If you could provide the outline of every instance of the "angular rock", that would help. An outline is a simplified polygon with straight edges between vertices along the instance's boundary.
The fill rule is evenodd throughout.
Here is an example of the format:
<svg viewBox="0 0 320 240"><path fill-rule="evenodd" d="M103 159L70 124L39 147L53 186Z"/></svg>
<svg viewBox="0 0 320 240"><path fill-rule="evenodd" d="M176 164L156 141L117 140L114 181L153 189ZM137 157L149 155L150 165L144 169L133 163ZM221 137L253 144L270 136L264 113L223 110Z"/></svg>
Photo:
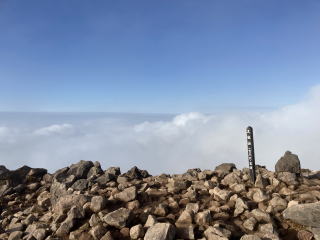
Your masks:
<svg viewBox="0 0 320 240"><path fill-rule="evenodd" d="M144 240L173 240L175 237L176 230L174 226L172 224L168 223L157 223L149 228L146 233L144 237Z"/></svg>
<svg viewBox="0 0 320 240"><path fill-rule="evenodd" d="M220 199L224 201L225 201L230 197L231 193L230 191L221 189L218 187L216 187L208 192L212 193L211 192Z"/></svg>
<svg viewBox="0 0 320 240"><path fill-rule="evenodd" d="M223 185L230 186L233 184L239 184L241 181L240 177L235 173L233 172L225 176L221 182Z"/></svg>
<svg viewBox="0 0 320 240"><path fill-rule="evenodd" d="M251 211L251 215L257 220L260 222L264 222L268 223L271 222L271 218L269 214L259 209L255 209Z"/></svg>
<svg viewBox="0 0 320 240"><path fill-rule="evenodd" d="M72 164L69 168L67 174L68 176L73 175L74 175L76 179L80 179L87 178L87 175L91 167L95 166L94 165L92 161L86 161L82 160L75 164Z"/></svg>
<svg viewBox="0 0 320 240"><path fill-rule="evenodd" d="M130 215L130 210L129 210L125 208L120 208L116 210L107 214L103 219L108 225L115 227L120 229L126 226L128 220Z"/></svg>
<svg viewBox="0 0 320 240"><path fill-rule="evenodd" d="M193 212L186 210L184 210L180 215L176 222L180 223L191 224L192 224L193 220Z"/></svg>
<svg viewBox="0 0 320 240"><path fill-rule="evenodd" d="M242 213L247 209L248 209L248 207L246 203L240 198L237 198L235 205L234 216L236 217L240 215Z"/></svg>
<svg viewBox="0 0 320 240"><path fill-rule="evenodd" d="M121 201L126 202L128 202L136 199L137 193L136 187L134 186L130 187L125 189L121 192L114 195L114 198Z"/></svg>
<svg viewBox="0 0 320 240"><path fill-rule="evenodd" d="M130 228L130 238L133 239L138 239L144 236L144 232L143 227L141 224L137 224L139 225L136 225Z"/></svg>
<svg viewBox="0 0 320 240"><path fill-rule="evenodd" d="M299 183L296 180L296 173L284 172L280 172L277 174L277 178L288 185L288 186L292 185L296 185Z"/></svg>
<svg viewBox="0 0 320 240"><path fill-rule="evenodd" d="M208 226L210 225L212 221L212 217L210 211L208 210L207 210L197 213L195 217L195 221L198 225L203 226Z"/></svg>
<svg viewBox="0 0 320 240"><path fill-rule="evenodd" d="M232 172L233 169L236 169L236 165L232 163L224 163L222 164L221 164L215 168L215 170L221 178L222 177L223 177L231 172Z"/></svg>
<svg viewBox="0 0 320 240"><path fill-rule="evenodd" d="M122 175L122 176L126 177L131 180L132 179L139 179L146 178L150 176L149 173L145 170L141 170L135 166L136 167L131 168L129 171Z"/></svg>
<svg viewBox="0 0 320 240"><path fill-rule="evenodd" d="M257 220L253 217L252 217L248 218L248 219L244 221L243 226L245 228L251 231L253 231L257 223Z"/></svg>
<svg viewBox="0 0 320 240"><path fill-rule="evenodd" d="M87 189L88 184L88 180L86 179L80 179L76 181L75 182L71 187L73 189L77 191L82 191Z"/></svg>

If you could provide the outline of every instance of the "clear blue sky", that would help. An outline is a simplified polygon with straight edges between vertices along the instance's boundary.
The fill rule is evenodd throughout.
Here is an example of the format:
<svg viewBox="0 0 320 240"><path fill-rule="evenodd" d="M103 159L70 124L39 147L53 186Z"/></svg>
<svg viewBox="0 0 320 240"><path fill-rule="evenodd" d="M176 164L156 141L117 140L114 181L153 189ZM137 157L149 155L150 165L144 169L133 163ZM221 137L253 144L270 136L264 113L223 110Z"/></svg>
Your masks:
<svg viewBox="0 0 320 240"><path fill-rule="evenodd" d="M210 112L223 108L274 108L298 101L311 86L320 83L320 1L270 0L200 0L98 0L94 1L70 0L0 0L0 111L82 111L168 113L195 111Z"/></svg>

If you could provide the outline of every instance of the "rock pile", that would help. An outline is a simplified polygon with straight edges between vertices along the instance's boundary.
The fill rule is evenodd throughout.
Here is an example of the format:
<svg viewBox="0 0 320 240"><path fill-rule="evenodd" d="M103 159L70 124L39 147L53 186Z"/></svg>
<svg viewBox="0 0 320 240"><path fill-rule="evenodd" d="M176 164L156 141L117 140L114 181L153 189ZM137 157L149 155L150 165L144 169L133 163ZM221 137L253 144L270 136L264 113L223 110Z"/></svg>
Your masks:
<svg viewBox="0 0 320 240"><path fill-rule="evenodd" d="M291 152L284 156L291 165L281 163L283 158L277 164L277 172L270 171L263 167L257 167L257 179L255 183L251 183L249 169L238 170L234 164L225 163L212 170L191 169L182 174L150 176L148 172L135 167L122 175L118 167L111 167L104 171L98 162L82 161L50 174L44 169L35 169L24 166L12 172L0 165L0 239L17 240L21 239L32 240L90 240L133 239L156 240L189 239L225 240L230 239L252 240L267 239L299 239L303 240L320 239L320 178L318 172L300 169L300 161L298 171L295 156L289 160Z"/></svg>

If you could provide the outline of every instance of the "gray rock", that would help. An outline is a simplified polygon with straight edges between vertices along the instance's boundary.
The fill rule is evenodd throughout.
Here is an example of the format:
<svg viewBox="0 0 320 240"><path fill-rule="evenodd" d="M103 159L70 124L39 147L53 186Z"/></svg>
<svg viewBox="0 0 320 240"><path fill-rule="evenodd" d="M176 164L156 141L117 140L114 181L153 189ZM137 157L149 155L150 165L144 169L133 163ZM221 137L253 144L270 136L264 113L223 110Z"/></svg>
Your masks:
<svg viewBox="0 0 320 240"><path fill-rule="evenodd" d="M232 163L224 163L222 164L221 164L215 168L215 170L221 178L222 177L223 177L231 172L232 172L233 169L236 169L236 165Z"/></svg>
<svg viewBox="0 0 320 240"><path fill-rule="evenodd" d="M130 210L129 210L125 208L121 208L107 214L103 219L105 222L111 226L113 226L120 229L126 226L128 220L130 215Z"/></svg>
<svg viewBox="0 0 320 240"><path fill-rule="evenodd" d="M95 226L90 230L90 234L95 238L93 239L99 239L99 240L106 234L107 230L103 225L99 224Z"/></svg>
<svg viewBox="0 0 320 240"><path fill-rule="evenodd" d="M283 217L301 225L303 225L309 227L320 228L320 202L315 202L317 203L313 203L301 204L295 205L288 208L283 212Z"/></svg>
<svg viewBox="0 0 320 240"><path fill-rule="evenodd" d="M90 206L92 211L96 213L101 211L106 207L107 201L105 197L103 196L96 196L92 197Z"/></svg>
<svg viewBox="0 0 320 240"><path fill-rule="evenodd" d="M103 171L99 162L95 162L93 167L91 167L89 171L88 170L87 179L89 179L90 178L99 176L103 174Z"/></svg>
<svg viewBox="0 0 320 240"><path fill-rule="evenodd" d="M88 180L86 179L80 179L76 181L71 187L73 189L78 191L82 191L87 189L88 184Z"/></svg>
<svg viewBox="0 0 320 240"><path fill-rule="evenodd" d="M296 180L296 173L286 172L280 172L277 174L277 178L288 185L288 186L292 185L296 185L299 183Z"/></svg>
<svg viewBox="0 0 320 240"><path fill-rule="evenodd" d="M301 170L300 163L300 161L297 155L293 154L289 151L287 151L284 155L284 156L279 159L275 166L275 171L278 172L287 172L296 173L300 174Z"/></svg>
<svg viewBox="0 0 320 240"><path fill-rule="evenodd" d="M118 167L110 167L104 172L107 174L111 174L115 176L119 176L121 173L120 168Z"/></svg>
<svg viewBox="0 0 320 240"><path fill-rule="evenodd" d="M260 222L264 222L267 223L271 222L271 218L269 214L259 209L255 209L251 211L251 215L257 220Z"/></svg>
<svg viewBox="0 0 320 240"><path fill-rule="evenodd" d="M76 179L81 179L86 178L89 171L91 167L95 166L94 165L92 161L86 161L82 160L75 164L72 164L69 168L67 174L68 176L73 175L74 175Z"/></svg>
<svg viewBox="0 0 320 240"><path fill-rule="evenodd" d="M144 239L145 240L173 240L175 237L176 230L174 226L172 224L168 223L157 223L149 228L146 233Z"/></svg>
<svg viewBox="0 0 320 240"><path fill-rule="evenodd" d="M37 229L32 233L33 237L37 240L41 240L45 239L45 238L47 235L47 230L42 228L41 229Z"/></svg>
<svg viewBox="0 0 320 240"><path fill-rule="evenodd" d="M122 176L126 177L131 180L134 179L140 179L149 177L151 175L145 170L141 170L135 166L134 167L129 170L129 171L122 175Z"/></svg>
<svg viewBox="0 0 320 240"><path fill-rule="evenodd" d="M287 204L288 204L286 200L281 198L282 197L276 196L274 197L270 200L269 205L272 206L274 211L277 212L282 211L287 208Z"/></svg>
<svg viewBox="0 0 320 240"><path fill-rule="evenodd" d="M109 182L115 179L116 177L115 175L108 173L106 173L98 177L95 181L96 182L101 186L104 186Z"/></svg>
<svg viewBox="0 0 320 240"><path fill-rule="evenodd" d="M58 202L54 205L53 206L53 210L57 213L65 213L71 209L74 206L82 207L85 203L89 201L88 197L84 195L78 194L80 195L75 194L72 194L68 195L64 195L64 196L59 198Z"/></svg>
<svg viewBox="0 0 320 240"><path fill-rule="evenodd" d="M128 202L136 199L137 193L136 187L134 186L130 187L125 189L121 192L114 195L114 198L121 201L126 202Z"/></svg>

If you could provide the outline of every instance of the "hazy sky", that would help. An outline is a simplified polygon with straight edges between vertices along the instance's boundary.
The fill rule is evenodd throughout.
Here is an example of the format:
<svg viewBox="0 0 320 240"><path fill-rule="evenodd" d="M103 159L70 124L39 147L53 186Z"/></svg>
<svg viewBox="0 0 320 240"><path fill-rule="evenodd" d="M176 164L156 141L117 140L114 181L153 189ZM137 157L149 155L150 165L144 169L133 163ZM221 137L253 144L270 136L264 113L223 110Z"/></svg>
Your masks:
<svg viewBox="0 0 320 240"><path fill-rule="evenodd" d="M320 2L316 0L305 1L285 0L225 0L221 1L209 0L106 0L89 1L75 0L0 0L0 111L83 111L165 113L178 113L194 111L203 112L213 112L218 109L260 109L269 108L274 109L298 102L311 87L319 83L320 69Z"/></svg>

